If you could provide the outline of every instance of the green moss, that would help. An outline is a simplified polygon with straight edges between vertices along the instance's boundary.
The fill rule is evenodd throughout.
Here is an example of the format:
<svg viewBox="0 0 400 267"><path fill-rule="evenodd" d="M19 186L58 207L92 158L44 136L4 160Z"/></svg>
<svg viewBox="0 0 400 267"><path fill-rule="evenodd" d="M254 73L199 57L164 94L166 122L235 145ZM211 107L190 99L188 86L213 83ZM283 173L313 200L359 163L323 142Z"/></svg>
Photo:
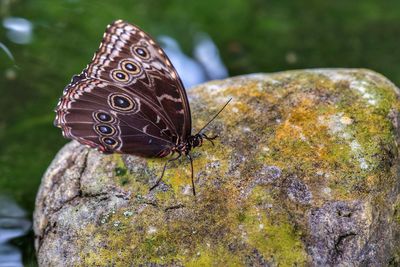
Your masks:
<svg viewBox="0 0 400 267"><path fill-rule="evenodd" d="M277 203L272 195L259 186L254 188L248 202L249 204L243 216L244 218L243 222L249 245L255 248L262 254L265 259L269 259L273 262L280 266L296 266L305 264L307 260L307 256L304 245L301 240L301 232L296 231L293 226L288 220L288 214L284 211L279 211L275 209L271 209L266 211L261 208L265 206L273 206Z"/></svg>
<svg viewBox="0 0 400 267"><path fill-rule="evenodd" d="M130 183L131 177L129 177L128 172L128 171L125 166L125 165L122 160L121 157L117 156L116 160L117 165L114 169L115 175L118 180L119 185L123 186L122 187L127 185Z"/></svg>
<svg viewBox="0 0 400 267"><path fill-rule="evenodd" d="M114 183L116 183L120 186L133 192L135 192L136 196L139 196L147 194L149 189L148 189L147 185L142 182L144 178L142 173L140 172L135 173L129 172L125 165L124 161L121 154L114 154L109 157L109 159L115 167L114 166L115 179Z"/></svg>
<svg viewBox="0 0 400 267"><path fill-rule="evenodd" d="M400 200L398 200L394 205L394 211L393 218L394 216L394 220L397 224L399 228L400 226Z"/></svg>
<svg viewBox="0 0 400 267"><path fill-rule="evenodd" d="M265 259L272 260L282 266L288 266L294 264L301 264L305 262L305 253L300 241L299 236L290 225L284 214L265 215L259 208L273 199L261 188L257 186L245 206L242 213L238 213L239 207L235 208L233 198L225 194L219 195L215 192L208 196L204 203L197 203L190 208L194 212L185 219L166 223L164 211L150 206L140 211L140 216L136 217L136 213L126 216L126 211L122 210L109 214L108 220L103 223L100 228L96 229L92 227L87 228L92 232L84 235L90 237L98 244L106 244L103 246L91 246L84 245L81 255L87 265L111 264L117 266L123 266L127 264L142 264L150 262L160 264L182 263L186 266L208 266L213 265L242 266L248 257L255 249L261 253ZM247 236L240 243L244 241L247 243L245 249L236 252L228 249L228 244L234 244L240 236ZM238 224L242 224L244 233L238 232Z"/></svg>
<svg viewBox="0 0 400 267"><path fill-rule="evenodd" d="M304 265L307 260L307 255L299 236L294 231L293 226L287 222L273 223L262 215L259 217L254 214L250 217L249 217L246 223L247 231L249 238L249 244L256 248L262 254L265 259L273 259L272 261L281 266L293 266ZM280 222L285 219L279 218ZM255 230L258 226L259 230Z"/></svg>
<svg viewBox="0 0 400 267"><path fill-rule="evenodd" d="M115 175L118 176L124 176L127 172L126 168L116 167L115 170Z"/></svg>
<svg viewBox="0 0 400 267"><path fill-rule="evenodd" d="M129 178L125 177L121 177L119 181L120 185L123 186L127 186L125 185L129 184Z"/></svg>
<svg viewBox="0 0 400 267"><path fill-rule="evenodd" d="M216 247L211 247L204 244L204 247L199 249L197 253L192 259L188 259L184 262L184 266L191 267L195 267L200 266L198 267L217 266L230 266L234 267L239 266L243 266L244 261L239 255L235 255L224 246L220 245Z"/></svg>

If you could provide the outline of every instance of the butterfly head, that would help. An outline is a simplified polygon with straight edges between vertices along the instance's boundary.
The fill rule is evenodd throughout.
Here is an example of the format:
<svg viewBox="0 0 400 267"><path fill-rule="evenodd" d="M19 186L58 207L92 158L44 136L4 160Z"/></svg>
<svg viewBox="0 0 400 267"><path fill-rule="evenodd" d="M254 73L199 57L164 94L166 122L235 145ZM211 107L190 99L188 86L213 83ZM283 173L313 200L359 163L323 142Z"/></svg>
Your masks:
<svg viewBox="0 0 400 267"><path fill-rule="evenodd" d="M200 133L198 133L198 134L190 136L189 136L185 142L181 142L171 149L171 152L176 152L180 154L187 155L188 155L193 148L202 146L203 142L204 139L209 141L214 145L213 141L211 141L218 137L217 136L211 137L211 138L204 134Z"/></svg>

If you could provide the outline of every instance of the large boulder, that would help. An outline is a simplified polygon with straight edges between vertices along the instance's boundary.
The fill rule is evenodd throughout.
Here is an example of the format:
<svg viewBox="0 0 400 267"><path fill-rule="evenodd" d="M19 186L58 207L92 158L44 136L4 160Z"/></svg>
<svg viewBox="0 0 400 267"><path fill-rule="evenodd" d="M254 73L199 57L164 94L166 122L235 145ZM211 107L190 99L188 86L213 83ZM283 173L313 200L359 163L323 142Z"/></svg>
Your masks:
<svg viewBox="0 0 400 267"><path fill-rule="evenodd" d="M186 157L170 165L160 186L149 193L150 188L160 175L166 159L147 159L129 155L105 155L74 142L67 144L58 154L45 174L37 197L34 223L38 261L41 266L134 266L142 264L150 266L162 265L187 266L280 266L307 265L378 266L399 264L400 230L399 161L398 154L400 101L398 89L384 77L372 71L359 69L328 69L292 71L270 74L256 74L207 83L196 88L188 93L191 103L194 132L202 126L232 97L232 101L205 133L210 135L219 134L214 146L207 142L201 147L193 150L196 197L191 193L190 164Z"/></svg>

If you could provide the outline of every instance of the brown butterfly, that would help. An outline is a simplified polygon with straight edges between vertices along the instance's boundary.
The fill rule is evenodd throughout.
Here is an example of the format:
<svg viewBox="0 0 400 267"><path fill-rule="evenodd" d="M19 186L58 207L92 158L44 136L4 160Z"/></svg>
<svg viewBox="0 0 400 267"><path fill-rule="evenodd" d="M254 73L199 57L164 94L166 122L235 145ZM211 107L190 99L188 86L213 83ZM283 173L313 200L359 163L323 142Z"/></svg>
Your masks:
<svg viewBox="0 0 400 267"><path fill-rule="evenodd" d="M146 157L165 157L169 155L177 154L177 156L168 160L165 164L161 176L151 190L157 186L163 177L167 164L185 155L189 158L191 165L193 195L195 191L193 176L193 161L190 153L191 149L202 145L204 139L211 141L218 136L210 138L201 132L223 110L230 100L223 107L197 134L192 135L191 115L187 96L182 83L176 71L163 51L150 36L134 25L118 20L107 27L100 45L91 62L79 75L75 75L65 89L56 109L55 125L61 128L64 137L76 140L85 145L95 148L104 153L121 153L130 154Z"/></svg>

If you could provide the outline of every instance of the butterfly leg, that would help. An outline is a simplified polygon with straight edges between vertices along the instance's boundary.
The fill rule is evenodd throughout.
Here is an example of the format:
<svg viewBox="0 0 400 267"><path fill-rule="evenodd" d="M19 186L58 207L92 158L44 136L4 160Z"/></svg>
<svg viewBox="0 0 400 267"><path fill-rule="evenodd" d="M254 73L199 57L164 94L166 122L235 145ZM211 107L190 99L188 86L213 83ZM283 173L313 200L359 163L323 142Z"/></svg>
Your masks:
<svg viewBox="0 0 400 267"><path fill-rule="evenodd" d="M209 137L205 134L202 134L202 137L207 140L211 142L213 146L215 145L213 141L215 139L219 136L218 135L212 136L214 137Z"/></svg>
<svg viewBox="0 0 400 267"><path fill-rule="evenodd" d="M193 160L190 154L187 155L190 161L191 167L191 177L192 187L193 195L196 196L195 186L194 181L194 175L193 164Z"/></svg>
<svg viewBox="0 0 400 267"><path fill-rule="evenodd" d="M176 160L180 158L182 154L178 150L179 155L176 157L168 160L164 165L163 170L161 175L154 185L151 187L149 191L151 191L158 186L162 179L164 175L166 168L168 164L169 163Z"/></svg>

